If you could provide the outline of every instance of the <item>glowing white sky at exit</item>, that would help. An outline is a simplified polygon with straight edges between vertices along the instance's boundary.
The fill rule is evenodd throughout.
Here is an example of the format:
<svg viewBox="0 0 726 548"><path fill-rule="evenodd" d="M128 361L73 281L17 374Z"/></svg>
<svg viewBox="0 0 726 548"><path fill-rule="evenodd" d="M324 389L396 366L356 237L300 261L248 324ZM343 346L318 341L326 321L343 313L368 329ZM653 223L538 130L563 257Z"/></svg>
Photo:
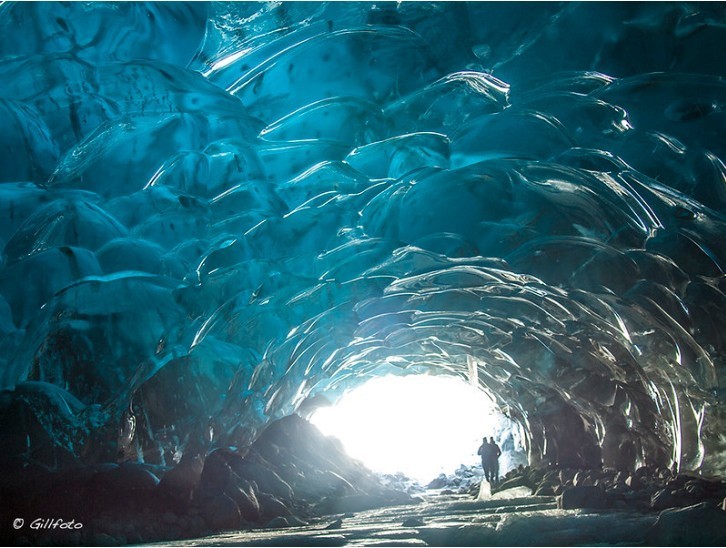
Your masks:
<svg viewBox="0 0 726 548"><path fill-rule="evenodd" d="M339 437L349 454L377 473L404 472L407 476L426 482L432 479L442 472L451 473L461 464L474 464L478 462L476 452L483 435L491 436L500 416L496 411L490 399L481 391L457 378L439 376L412 375L403 377L389 376L374 379L346 394L335 406L319 409L310 419L324 434Z"/></svg>

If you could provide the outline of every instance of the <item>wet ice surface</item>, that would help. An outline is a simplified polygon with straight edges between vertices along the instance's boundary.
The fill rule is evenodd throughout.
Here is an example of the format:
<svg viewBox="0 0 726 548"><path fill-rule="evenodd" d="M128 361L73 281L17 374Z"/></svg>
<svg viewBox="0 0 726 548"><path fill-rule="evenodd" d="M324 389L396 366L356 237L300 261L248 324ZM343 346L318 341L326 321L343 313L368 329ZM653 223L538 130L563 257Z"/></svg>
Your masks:
<svg viewBox="0 0 726 548"><path fill-rule="evenodd" d="M490 501L475 501L467 495L444 495L429 491L420 504L366 511L342 517L332 516L314 525L287 529L228 533L181 542L181 546L235 545L240 546L448 546L490 545L497 546L540 545L546 546L607 545L637 545L643 543L647 530L655 521L657 516L620 512L598 513L579 510L557 510L554 497L521 497ZM341 518L340 528L327 528Z"/></svg>
<svg viewBox="0 0 726 548"><path fill-rule="evenodd" d="M164 467L176 464L185 452L250 444L266 426L319 394L333 399L365 378L388 373L450 374L473 378L523 430L529 459L566 465L634 468L646 463L723 472L726 443L721 433L726 313L726 171L724 164L723 14L719 4L546 4L525 12L514 4L407 3L123 4L3 4L0 8L0 197L0 415L7 466L53 468L129 459Z"/></svg>

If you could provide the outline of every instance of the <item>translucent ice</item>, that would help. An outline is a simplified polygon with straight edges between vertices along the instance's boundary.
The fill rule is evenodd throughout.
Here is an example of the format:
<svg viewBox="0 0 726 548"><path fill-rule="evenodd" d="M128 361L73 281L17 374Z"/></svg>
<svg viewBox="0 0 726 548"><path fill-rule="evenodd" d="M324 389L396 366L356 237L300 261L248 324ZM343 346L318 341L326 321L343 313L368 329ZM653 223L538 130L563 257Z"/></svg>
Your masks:
<svg viewBox="0 0 726 548"><path fill-rule="evenodd" d="M0 389L0 421L9 461L56 466L113 459L119 449L150 462L169 463L191 448L250 443L267 424L321 394L332 400L372 375L419 373L471 376L523 430L530 460L630 468L646 463L718 471L726 342L726 170L724 162L723 14L717 3L538 4L525 12L513 5L484 3L270 3L196 4L3 3L0 7Z"/></svg>

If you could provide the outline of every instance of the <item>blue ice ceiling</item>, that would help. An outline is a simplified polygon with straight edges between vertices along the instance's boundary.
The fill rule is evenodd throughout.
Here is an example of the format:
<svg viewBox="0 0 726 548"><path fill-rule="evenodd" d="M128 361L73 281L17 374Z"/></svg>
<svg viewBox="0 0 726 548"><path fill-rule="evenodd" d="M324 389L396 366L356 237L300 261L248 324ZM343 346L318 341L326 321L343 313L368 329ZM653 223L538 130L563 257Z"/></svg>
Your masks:
<svg viewBox="0 0 726 548"><path fill-rule="evenodd" d="M0 315L0 426L5 459L54 467L127 458L165 464L212 444L248 444L271 420L282 417L320 393L332 399L364 379L393 372L448 374L475 379L524 430L531 459L582 465L660 464L718 469L726 450L721 432L726 315L726 168L723 3L643 3L89 3L3 3L0 7Z"/></svg>

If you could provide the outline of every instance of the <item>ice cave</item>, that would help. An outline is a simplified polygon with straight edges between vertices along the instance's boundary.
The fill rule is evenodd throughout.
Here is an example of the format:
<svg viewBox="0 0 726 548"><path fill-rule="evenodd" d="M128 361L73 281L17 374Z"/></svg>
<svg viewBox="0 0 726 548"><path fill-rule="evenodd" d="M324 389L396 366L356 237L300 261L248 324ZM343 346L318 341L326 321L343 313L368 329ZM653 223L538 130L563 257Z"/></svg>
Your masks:
<svg viewBox="0 0 726 548"><path fill-rule="evenodd" d="M722 2L0 2L0 539L11 545L117 545L205 538L208 544L268 545L722 545L726 540L726 166L726 5ZM374 381L389 388L352 414L363 423L412 415L411 426L395 426L392 437L403 439L415 427L447 449L455 446L426 426L443 416L443 432L465 424L477 428L489 411L498 418L479 434L496 436L503 450L502 486L483 480L473 445L459 467L412 488L413 471L376 473L311 424L322 412L341 419L344 400ZM488 411L457 412L442 387L454 380L488 401ZM439 384L414 413L398 380L415 378ZM342 429L360 438L363 427L343 418Z"/></svg>

